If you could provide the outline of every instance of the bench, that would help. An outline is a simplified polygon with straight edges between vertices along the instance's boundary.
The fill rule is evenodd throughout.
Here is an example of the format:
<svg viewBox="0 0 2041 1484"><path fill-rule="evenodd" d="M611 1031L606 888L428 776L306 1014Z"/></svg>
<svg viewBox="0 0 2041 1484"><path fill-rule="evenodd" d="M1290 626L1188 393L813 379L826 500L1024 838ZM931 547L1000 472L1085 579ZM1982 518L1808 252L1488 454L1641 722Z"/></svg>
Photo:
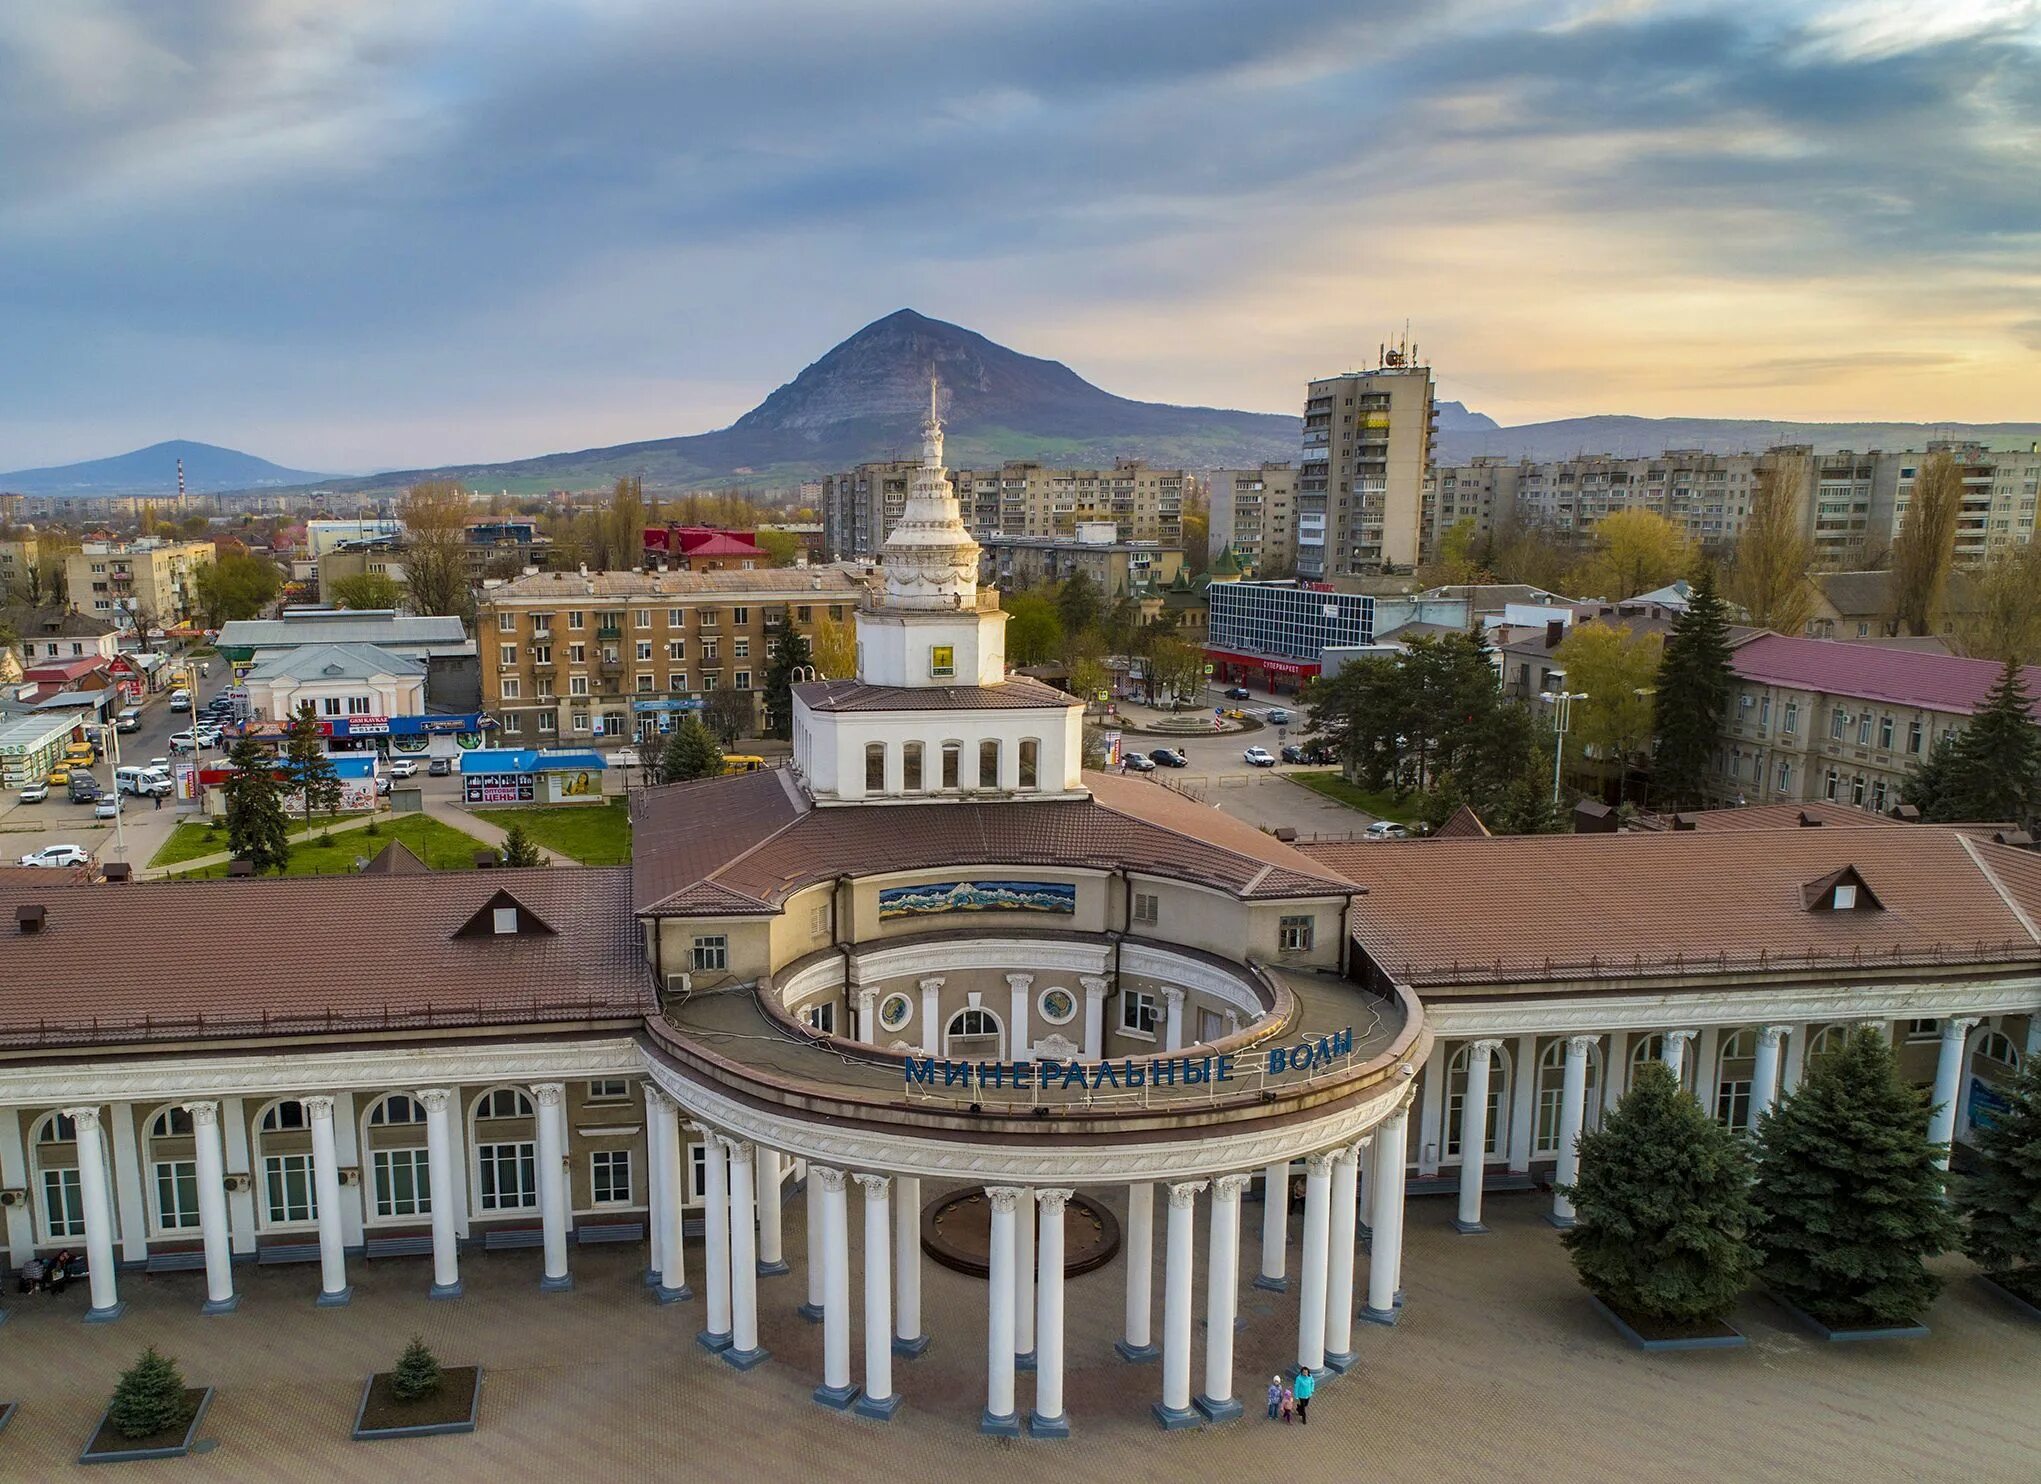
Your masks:
<svg viewBox="0 0 2041 1484"><path fill-rule="evenodd" d="M365 1240L364 1255L368 1258L427 1256L434 1250L431 1234L395 1236L370 1237Z"/></svg>
<svg viewBox="0 0 2041 1484"><path fill-rule="evenodd" d="M491 1230L483 1234L483 1247L485 1251L514 1250L542 1247L544 1238L542 1228L532 1227L527 1228Z"/></svg>
<svg viewBox="0 0 2041 1484"><path fill-rule="evenodd" d="M257 1250L257 1265L301 1263L315 1263L321 1261L321 1250L318 1242L261 1245Z"/></svg>
<svg viewBox="0 0 2041 1484"><path fill-rule="evenodd" d="M205 1254L202 1247L175 1251L151 1252L146 1260L145 1271L150 1274L203 1269L205 1265Z"/></svg>
<svg viewBox="0 0 2041 1484"><path fill-rule="evenodd" d="M642 1223L628 1221L614 1223L582 1225L576 1228L575 1236L578 1243L582 1245L637 1242L644 1238L644 1228Z"/></svg>

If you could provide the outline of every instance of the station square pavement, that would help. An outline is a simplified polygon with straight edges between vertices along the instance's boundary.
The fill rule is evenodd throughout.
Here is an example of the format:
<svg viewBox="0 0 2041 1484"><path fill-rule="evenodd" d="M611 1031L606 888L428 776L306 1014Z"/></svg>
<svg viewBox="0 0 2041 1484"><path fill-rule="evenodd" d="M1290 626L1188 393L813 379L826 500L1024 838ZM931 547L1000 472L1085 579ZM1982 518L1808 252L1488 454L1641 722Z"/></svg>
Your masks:
<svg viewBox="0 0 2041 1484"><path fill-rule="evenodd" d="M8 1295L0 1340L0 1399L22 1404L0 1439L0 1480L37 1480L69 1475L119 1370L148 1342L179 1359L189 1383L219 1388L201 1435L217 1446L181 1461L124 1466L171 1477L235 1480L927 1479L1009 1470L1106 1478L1533 1480L2019 1481L2041 1477L2041 1325L2016 1316L1972 1283L1968 1263L1952 1258L1926 1341L1829 1347L1799 1333L1768 1299L1747 1297L1735 1317L1754 1342L1747 1350L1646 1357L1624 1348L1589 1310L1537 1196L1495 1195L1486 1237L1454 1234L1448 1200L1414 1199L1407 1229L1405 1319L1393 1329L1357 1324L1358 1369L1321 1385L1308 1427L1267 1423L1262 1390L1295 1348L1294 1298L1254 1289L1256 1223L1244 1221L1237 1375L1246 1418L1165 1435L1149 1417L1160 1384L1156 1365L1126 1365L1111 1349L1122 1314L1123 1269L1118 1259L1068 1285L1070 1440L988 1439L975 1431L983 1400L983 1283L925 1263L928 1355L894 1369L904 1406L883 1424L819 1407L809 1397L821 1374L821 1329L802 1320L801 1200L788 1205L790 1275L761 1282L761 1337L771 1361L741 1375L695 1345L701 1300L661 1308L640 1284L642 1248L579 1249L572 1292L539 1293L534 1252L475 1254L464 1263L465 1297L428 1302L429 1259L357 1262L351 1306L316 1310L307 1268L244 1268L239 1312L202 1318L202 1273L129 1280L127 1313L113 1325L83 1325L83 1284L56 1298ZM480 1430L473 1435L372 1443L346 1440L364 1375L387 1366L415 1332L447 1363L485 1366Z"/></svg>

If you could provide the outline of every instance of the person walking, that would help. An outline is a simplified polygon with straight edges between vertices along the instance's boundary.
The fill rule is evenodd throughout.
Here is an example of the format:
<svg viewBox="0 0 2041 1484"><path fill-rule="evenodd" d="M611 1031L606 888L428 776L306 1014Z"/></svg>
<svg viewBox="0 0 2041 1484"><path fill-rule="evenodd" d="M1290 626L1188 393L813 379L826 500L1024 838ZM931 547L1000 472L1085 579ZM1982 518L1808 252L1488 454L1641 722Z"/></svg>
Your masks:
<svg viewBox="0 0 2041 1484"><path fill-rule="evenodd" d="M1294 1418L1294 1397L1291 1389L1286 1383L1282 1389L1280 1408L1281 1419L1287 1426Z"/></svg>
<svg viewBox="0 0 2041 1484"><path fill-rule="evenodd" d="M1281 1413L1284 1389L1280 1375L1272 1378L1267 1393L1267 1415L1269 1420L1276 1420Z"/></svg>
<svg viewBox="0 0 2041 1484"><path fill-rule="evenodd" d="M1310 1401L1315 1392L1315 1381L1311 1372L1307 1369L1300 1367L1294 1385L1294 1393L1298 1420L1300 1424L1308 1425L1308 1409Z"/></svg>

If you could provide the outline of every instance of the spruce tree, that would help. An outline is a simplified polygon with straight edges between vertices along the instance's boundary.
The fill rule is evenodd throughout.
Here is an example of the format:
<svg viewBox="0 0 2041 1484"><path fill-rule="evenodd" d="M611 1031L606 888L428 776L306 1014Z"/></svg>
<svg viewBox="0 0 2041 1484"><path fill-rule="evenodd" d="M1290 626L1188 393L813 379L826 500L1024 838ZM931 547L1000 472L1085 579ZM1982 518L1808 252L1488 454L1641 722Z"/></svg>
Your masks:
<svg viewBox="0 0 2041 1484"><path fill-rule="evenodd" d="M341 796L341 785L326 747L312 703L308 701L299 706L288 725L283 752L284 770L292 788L300 793L304 819L308 825L316 809L330 814L337 811Z"/></svg>
<svg viewBox="0 0 2041 1484"><path fill-rule="evenodd" d="M810 664L807 639L787 621L772 640L764 682L764 701L767 735L784 741L791 736L792 712L793 706L791 693L797 671Z"/></svg>
<svg viewBox="0 0 2041 1484"><path fill-rule="evenodd" d="M1577 1224L1561 1236L1585 1287L1621 1313L1685 1326L1720 1319L1735 1303L1757 1263L1752 1243L1751 1164L1742 1140L1706 1114L1661 1061L1640 1067L1631 1087L1600 1128L1580 1137L1577 1181L1562 1191L1575 1205Z"/></svg>
<svg viewBox="0 0 2041 1484"><path fill-rule="evenodd" d="M1675 618L1662 653L1655 696L1652 801L1660 809L1688 808L1706 802L1711 762L1728 713L1733 686L1726 608L1717 594L1713 570L1704 566L1693 583L1686 610Z"/></svg>
<svg viewBox="0 0 2041 1484"><path fill-rule="evenodd" d="M539 848L519 822L513 822L507 830L501 851L502 866L520 868L544 866L544 858Z"/></svg>
<svg viewBox="0 0 2041 1484"><path fill-rule="evenodd" d="M2009 1106L1989 1123L1979 1125L1975 1139L1979 1168L1956 1183L1956 1197L1967 1226L1963 1250L1989 1275L2033 1301L2041 1301L2041 1057L2030 1057L2014 1083L2006 1090Z"/></svg>
<svg viewBox="0 0 2041 1484"><path fill-rule="evenodd" d="M134 1364L121 1375L111 1400L108 1417L117 1432L127 1439L140 1439L178 1427L189 1420L185 1382L174 1360L164 1357L151 1345L143 1351Z"/></svg>
<svg viewBox="0 0 2041 1484"><path fill-rule="evenodd" d="M2008 660L1982 708L1977 711L1947 753L1944 783L1931 808L1922 805L1924 816L1932 820L2009 821L2023 828L2034 820L2041 795L2041 730L2035 727L2020 665Z"/></svg>
<svg viewBox="0 0 2041 1484"><path fill-rule="evenodd" d="M274 774L275 760L251 737L244 735L235 742L228 759L232 769L224 785L229 851L237 858L249 860L258 874L270 870L281 872L289 861L288 823Z"/></svg>
<svg viewBox="0 0 2041 1484"><path fill-rule="evenodd" d="M1928 1094L1901 1081L1886 1036L1860 1028L1838 1049L1813 1065L1794 1094L1763 1120L1759 1135L1756 1195L1762 1277L1777 1295L1829 1325L1892 1325L1917 1322L1940 1288L1940 1280L1925 1268L1925 1259L1946 1250L1957 1239L1954 1220L1942 1198L1944 1178L1927 1132Z"/></svg>
<svg viewBox="0 0 2041 1484"><path fill-rule="evenodd" d="M391 1390L399 1400L408 1401L415 1400L435 1392L442 1385L443 1377L437 1359L419 1336L413 1335L392 1374Z"/></svg>
<svg viewBox="0 0 2041 1484"><path fill-rule="evenodd" d="M684 717L672 733L662 754L659 772L661 781L667 783L690 781L719 775L722 767L723 752L715 737L699 718L689 715Z"/></svg>

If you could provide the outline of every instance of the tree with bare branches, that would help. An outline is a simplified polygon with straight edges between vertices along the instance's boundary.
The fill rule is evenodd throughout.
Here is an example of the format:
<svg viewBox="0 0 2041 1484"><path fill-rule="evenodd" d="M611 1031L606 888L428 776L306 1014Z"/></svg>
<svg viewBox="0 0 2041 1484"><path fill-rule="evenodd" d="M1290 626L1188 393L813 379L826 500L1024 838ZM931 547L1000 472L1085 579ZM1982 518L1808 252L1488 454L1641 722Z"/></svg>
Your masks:
<svg viewBox="0 0 2041 1484"><path fill-rule="evenodd" d="M1960 470L1952 456L1944 452L1930 455L1919 468L1892 552L1892 593L1896 617L1906 633L1917 636L1930 635L1942 603L1952 562L1963 488Z"/></svg>
<svg viewBox="0 0 2041 1484"><path fill-rule="evenodd" d="M452 481L428 481L410 487L399 513L406 531L404 566L412 611L420 615L455 615L472 624L473 604L466 549L466 525L470 510L469 493Z"/></svg>
<svg viewBox="0 0 2041 1484"><path fill-rule="evenodd" d="M2003 548L1970 575L1968 594L1971 600L1956 619L1954 648L1965 656L2025 664L2041 662L2041 542L2031 541L2025 545Z"/></svg>
<svg viewBox="0 0 2041 1484"><path fill-rule="evenodd" d="M1812 613L1814 593L1807 575L1813 560L1813 544L1807 533L1802 495L1806 487L1806 461L1802 456L1779 455L1759 470L1755 492L1726 577L1725 596L1745 611L1749 624L1785 635L1801 635Z"/></svg>

